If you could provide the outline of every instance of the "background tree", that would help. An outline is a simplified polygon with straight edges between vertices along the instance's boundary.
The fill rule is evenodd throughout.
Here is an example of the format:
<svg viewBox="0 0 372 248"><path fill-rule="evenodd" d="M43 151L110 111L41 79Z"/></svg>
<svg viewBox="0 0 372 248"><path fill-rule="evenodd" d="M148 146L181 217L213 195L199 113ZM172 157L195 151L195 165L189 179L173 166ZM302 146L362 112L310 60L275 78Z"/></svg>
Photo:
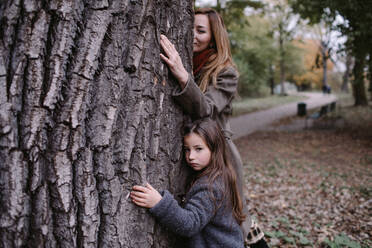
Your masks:
<svg viewBox="0 0 372 248"><path fill-rule="evenodd" d="M156 187L176 192L182 178L180 129L183 119L182 111L171 100L171 92L177 83L172 79L168 80L168 69L160 60L159 35L164 33L175 43L189 71L192 52L192 1L177 0L85 1L52 0L48 1L28 0L1 0L0 5L0 216L0 247L172 247L172 236L164 232L144 210L134 206L126 197L133 184L139 184L148 181Z"/></svg>
<svg viewBox="0 0 372 248"><path fill-rule="evenodd" d="M296 36L299 25L299 16L295 14L294 15L292 10L288 4L287 0L276 0L272 1L267 1L266 9L267 15L271 22L273 30L278 42L279 58L279 65L280 77L279 81L281 86L281 94L284 95L285 93L284 83L286 79L286 71L289 67L287 66L288 58L287 54L292 42Z"/></svg>
<svg viewBox="0 0 372 248"><path fill-rule="evenodd" d="M196 7L213 7L220 10L224 18L229 33L233 58L238 67L240 75L239 82L239 94L243 96L253 96L257 97L269 94L269 86L274 89L274 81L279 81L276 71L280 66L276 63L279 63L280 50L276 44L277 30L277 22L273 21L274 16L278 16L277 10L274 9L273 4L267 1L249 1L232 0L228 1L217 1L215 4L211 3L204 3L201 1L196 1ZM282 67L286 72L284 75L285 79L291 79L295 74L302 73L303 65L301 57L303 55L293 42L294 36L293 31L289 40L283 43L282 50ZM288 27L289 29L293 28L291 23ZM293 14L290 18L294 18Z"/></svg>
<svg viewBox="0 0 372 248"><path fill-rule="evenodd" d="M322 82L322 87L327 87L328 85L327 75L328 73L328 62L331 58L332 47L331 42L332 44L332 34L331 25L328 23L330 22L322 21L320 23L314 26L314 38L317 40L319 53L317 55L316 60L316 64L318 68L322 68L323 73Z"/></svg>
<svg viewBox="0 0 372 248"><path fill-rule="evenodd" d="M349 54L351 53L347 53L346 55L345 62L345 70L343 76L341 90L342 91L346 93L349 93L349 80L351 73L351 69L353 61L353 57Z"/></svg>
<svg viewBox="0 0 372 248"><path fill-rule="evenodd" d="M324 72L323 66L316 65L317 58L320 58L319 49L319 41L311 39L305 39L300 41L296 41L296 46L302 49L304 55L303 60L304 65L304 69L299 71L293 77L294 80L299 87L303 89L321 89L324 79L323 74L324 76L323 70ZM328 59L327 64L327 70L333 70L333 65Z"/></svg>
<svg viewBox="0 0 372 248"><path fill-rule="evenodd" d="M230 31L232 26L238 24L242 26L248 24L247 20L245 17L245 9L248 8L258 9L263 7L263 5L260 1L250 0L217 0L213 3L209 2L205 2L202 0L198 0L200 1L195 1L195 7L209 7L214 8L217 12L221 14L228 31Z"/></svg>
<svg viewBox="0 0 372 248"><path fill-rule="evenodd" d="M372 11L366 11L372 9L372 1L356 0L357 1L340 0L329 0L325 1L321 0L310 1L298 0L289 0L294 9L304 17L309 19L311 23L317 23L324 19L331 19L335 20L338 16L342 17L344 21L336 26L335 27L348 38L346 45L348 51L354 56L353 79L352 87L355 100L355 105L368 105L365 87L365 74L364 72L367 67L367 59L370 54L370 42L372 38L372 33L369 31L372 24Z"/></svg>
<svg viewBox="0 0 372 248"><path fill-rule="evenodd" d="M261 96L267 94L268 82L272 74L269 70L277 60L277 55L278 55L275 42L271 28L270 23L261 16L259 15L244 16L248 24L242 26L238 24L231 26L230 34L230 39L232 47L233 58L238 67L240 75L239 82L239 94L243 96Z"/></svg>

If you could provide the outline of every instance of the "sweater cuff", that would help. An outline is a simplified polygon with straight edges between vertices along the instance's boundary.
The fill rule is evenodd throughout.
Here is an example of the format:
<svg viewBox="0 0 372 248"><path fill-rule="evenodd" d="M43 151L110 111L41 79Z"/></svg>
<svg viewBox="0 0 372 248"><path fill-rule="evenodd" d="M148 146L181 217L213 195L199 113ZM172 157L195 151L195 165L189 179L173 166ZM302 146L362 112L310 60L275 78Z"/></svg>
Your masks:
<svg viewBox="0 0 372 248"><path fill-rule="evenodd" d="M178 87L174 90L173 95L174 96L179 96L185 94L185 93L188 89L190 84L193 83L192 75L189 72L189 76L185 86L183 89L180 86L178 89Z"/></svg>
<svg viewBox="0 0 372 248"><path fill-rule="evenodd" d="M170 206L173 199L173 196L166 190L165 190L161 192L162 198L155 206L149 209L150 213L154 215L156 217L160 218L168 213L168 209Z"/></svg>

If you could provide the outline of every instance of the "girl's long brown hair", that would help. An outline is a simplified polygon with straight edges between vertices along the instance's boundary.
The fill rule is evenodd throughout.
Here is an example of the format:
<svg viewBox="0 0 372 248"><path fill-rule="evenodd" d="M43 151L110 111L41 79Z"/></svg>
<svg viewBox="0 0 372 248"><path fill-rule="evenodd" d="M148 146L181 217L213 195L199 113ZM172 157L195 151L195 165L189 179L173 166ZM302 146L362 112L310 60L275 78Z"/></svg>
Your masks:
<svg viewBox="0 0 372 248"><path fill-rule="evenodd" d="M209 60L203 69L201 77L201 82L199 86L202 92L205 92L209 84L211 79L214 86L216 86L218 73L226 67L231 66L237 69L233 62L231 52L229 40L227 31L225 27L224 22L221 16L214 9L208 8L200 8L195 11L195 15L202 14L207 15L210 25L212 34L211 45L216 52L212 55L211 55Z"/></svg>
<svg viewBox="0 0 372 248"><path fill-rule="evenodd" d="M227 199L231 201L233 215L239 224L240 224L244 221L245 217L243 210L242 200L237 185L237 177L235 171L232 166L230 160L230 153L226 144L225 138L218 123L208 118L202 120L198 120L189 125L184 128L184 137L192 133L199 135L204 141L210 150L211 152L211 160L209 165L203 170L195 175L191 183L202 177L206 176L208 180L207 184L211 185L215 182L217 178L221 178L224 184L223 191L223 199Z"/></svg>

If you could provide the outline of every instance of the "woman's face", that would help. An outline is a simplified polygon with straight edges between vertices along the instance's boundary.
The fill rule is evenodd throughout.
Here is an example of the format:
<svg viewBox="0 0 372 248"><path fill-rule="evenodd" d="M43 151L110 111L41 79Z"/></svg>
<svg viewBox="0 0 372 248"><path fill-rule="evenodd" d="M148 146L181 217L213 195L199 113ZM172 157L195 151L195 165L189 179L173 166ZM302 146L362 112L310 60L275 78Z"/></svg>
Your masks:
<svg viewBox="0 0 372 248"><path fill-rule="evenodd" d="M193 50L194 53L199 52L201 52L208 48L212 38L212 34L208 16L203 14L199 14L195 15L194 29Z"/></svg>

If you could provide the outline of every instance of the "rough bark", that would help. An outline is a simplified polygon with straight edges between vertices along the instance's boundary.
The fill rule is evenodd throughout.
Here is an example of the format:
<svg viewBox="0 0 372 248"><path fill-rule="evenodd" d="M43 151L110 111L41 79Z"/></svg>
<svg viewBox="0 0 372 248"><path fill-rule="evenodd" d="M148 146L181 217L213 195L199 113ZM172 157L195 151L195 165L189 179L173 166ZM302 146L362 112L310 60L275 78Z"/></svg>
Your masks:
<svg viewBox="0 0 372 248"><path fill-rule="evenodd" d="M73 0L1 0L0 8L0 247L169 247L172 243L172 235L160 228L145 210L134 206L126 197L132 185L148 181L156 188L169 190L176 193L182 188L182 179L185 172L181 165L182 149L180 130L184 117L180 108L172 101L171 92L177 86L175 80L168 77L168 69L160 60L159 36L163 32L174 42L189 71L192 52L192 1L176 0Z"/></svg>
<svg viewBox="0 0 372 248"><path fill-rule="evenodd" d="M368 92L369 90L370 97L370 101L372 101L372 49L371 47L369 52L368 67L368 71L367 76L369 83Z"/></svg>

